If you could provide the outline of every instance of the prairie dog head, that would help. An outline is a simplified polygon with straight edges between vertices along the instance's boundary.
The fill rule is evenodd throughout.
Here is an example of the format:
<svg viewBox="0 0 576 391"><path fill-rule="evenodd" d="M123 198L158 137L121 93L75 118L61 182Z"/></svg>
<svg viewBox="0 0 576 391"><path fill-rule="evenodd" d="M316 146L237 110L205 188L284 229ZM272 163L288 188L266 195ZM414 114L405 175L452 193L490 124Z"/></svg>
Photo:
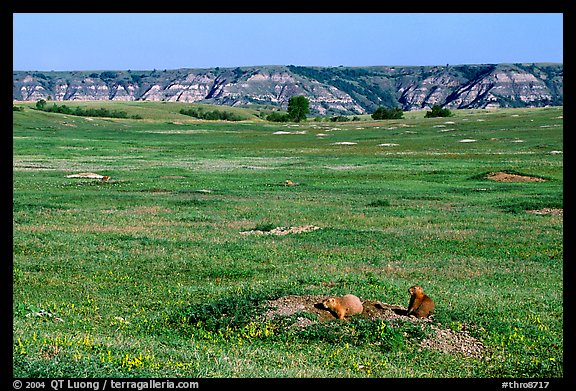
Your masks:
<svg viewBox="0 0 576 391"><path fill-rule="evenodd" d="M332 297L325 299L323 302L324 307L328 309L333 308L336 304L336 299L333 297Z"/></svg>
<svg viewBox="0 0 576 391"><path fill-rule="evenodd" d="M408 290L411 295L419 295L423 294L423 288L419 286L413 286L408 289L410 290Z"/></svg>

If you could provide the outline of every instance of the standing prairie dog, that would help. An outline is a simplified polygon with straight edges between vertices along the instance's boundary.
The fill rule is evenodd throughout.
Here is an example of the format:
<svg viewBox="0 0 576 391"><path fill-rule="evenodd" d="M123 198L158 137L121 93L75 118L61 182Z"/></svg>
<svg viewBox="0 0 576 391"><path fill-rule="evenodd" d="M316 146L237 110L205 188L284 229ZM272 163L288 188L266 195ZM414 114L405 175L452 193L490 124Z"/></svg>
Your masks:
<svg viewBox="0 0 576 391"><path fill-rule="evenodd" d="M424 293L423 288L419 286L411 286L408 291L411 295L407 313L408 316L413 315L418 318L422 318L427 317L433 312L434 308L434 303L432 299Z"/></svg>
<svg viewBox="0 0 576 391"><path fill-rule="evenodd" d="M350 294L345 294L347 295L336 297L330 297L326 299L322 303L326 309L328 309L336 315L338 319L344 319L345 316L351 316L349 315L359 314L363 312L363 306L361 300L357 296Z"/></svg>

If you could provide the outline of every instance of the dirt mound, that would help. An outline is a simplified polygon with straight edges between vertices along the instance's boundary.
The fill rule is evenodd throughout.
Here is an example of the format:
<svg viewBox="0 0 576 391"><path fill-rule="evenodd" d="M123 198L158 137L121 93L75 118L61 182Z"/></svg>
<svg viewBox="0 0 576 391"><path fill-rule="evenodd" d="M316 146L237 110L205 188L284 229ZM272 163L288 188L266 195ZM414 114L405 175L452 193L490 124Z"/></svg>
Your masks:
<svg viewBox="0 0 576 391"><path fill-rule="evenodd" d="M317 315L319 322L336 319L336 316L322 306L322 301L329 296L287 296L266 302L272 308L264 315L268 319L277 316L289 316L303 311ZM393 305L374 300L363 300L363 313L357 316L363 316L372 319L397 319L401 318L410 319L416 319L406 317L407 308L397 305ZM424 319L421 321L429 321L429 319Z"/></svg>
<svg viewBox="0 0 576 391"><path fill-rule="evenodd" d="M502 172L491 172L486 175L486 178L494 181L501 182L544 182L545 180L541 178L524 175L510 173Z"/></svg>
<svg viewBox="0 0 576 391"><path fill-rule="evenodd" d="M539 215L546 215L563 216L563 208L541 208L543 209L529 210L526 212L531 213Z"/></svg>
<svg viewBox="0 0 576 391"><path fill-rule="evenodd" d="M358 315L373 320L378 319L394 321L406 320L420 324L422 328L429 327L433 336L422 340L419 345L423 348L435 349L447 353L456 353L473 358L482 358L484 347L482 343L469 335L467 330L456 331L446 328L442 328L440 324L436 324L431 318L418 319L406 316L407 308L402 306L385 303L375 300L363 300L363 313ZM303 328L316 323L336 319L335 315L323 307L322 301L328 297L323 295L301 296L284 296L274 300L268 300L267 305L271 307L264 315L265 319L269 320L277 316L286 317L303 312L315 315L316 321L312 320L310 316L302 316L296 317L295 323L290 326Z"/></svg>
<svg viewBox="0 0 576 391"><path fill-rule="evenodd" d="M428 338L421 341L420 346L423 348L427 348L439 350L445 353L455 354L454 353L465 355L465 357L478 358L482 358L484 347L481 342L469 335L468 331L464 330L456 332L450 329L443 329L435 325L430 326L435 332L434 338Z"/></svg>
<svg viewBox="0 0 576 391"><path fill-rule="evenodd" d="M316 226L310 225L304 225L306 226L292 227L277 227L273 229L264 231L262 230L257 230L243 231L239 233L241 234L248 235L252 234L261 235L278 235L278 236L308 232L320 229L321 228Z"/></svg>

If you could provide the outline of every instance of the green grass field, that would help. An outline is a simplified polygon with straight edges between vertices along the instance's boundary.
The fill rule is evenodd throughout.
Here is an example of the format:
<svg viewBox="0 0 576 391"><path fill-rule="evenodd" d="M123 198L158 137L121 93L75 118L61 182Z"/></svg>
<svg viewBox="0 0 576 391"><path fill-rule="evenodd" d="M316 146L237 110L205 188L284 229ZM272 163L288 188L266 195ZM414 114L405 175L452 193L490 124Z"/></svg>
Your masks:
<svg viewBox="0 0 576 391"><path fill-rule="evenodd" d="M254 119L240 122L199 121L177 113L185 105L176 103L94 102L77 104L118 109L144 117L138 120L77 117L36 111L31 103L13 114L13 369L15 377L395 377L563 378L563 217L558 212L563 206L563 108L459 110L451 118L424 118L424 112L406 112L405 119L338 123L309 121L295 125L264 122L250 112ZM330 295L352 293L361 297L406 306L409 286L421 284L437 305L433 320L419 328L412 322L391 323L361 319L325 322L301 329L287 327L285 319L262 320L266 301L289 295ZM433 324L455 331L465 330L485 346L481 359L420 346L424 338L435 338ZM318 225L317 231L281 236L239 234L257 227ZM486 178L487 173L500 171L542 178L540 182L497 182ZM89 171L111 176L110 182L65 178L68 174ZM283 186L288 178L299 185Z"/></svg>

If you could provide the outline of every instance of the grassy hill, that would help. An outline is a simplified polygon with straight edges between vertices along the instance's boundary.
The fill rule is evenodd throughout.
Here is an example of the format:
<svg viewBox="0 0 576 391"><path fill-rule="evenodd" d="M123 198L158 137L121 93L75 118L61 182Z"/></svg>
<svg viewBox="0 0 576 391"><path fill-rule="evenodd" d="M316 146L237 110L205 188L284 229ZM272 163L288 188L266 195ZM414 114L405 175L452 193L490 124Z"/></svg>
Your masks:
<svg viewBox="0 0 576 391"><path fill-rule="evenodd" d="M110 111L123 111L127 113L128 117L137 116L144 120L167 121L190 121L195 119L179 112L183 109L187 109L195 107L200 107L206 111L225 111L237 114L247 120L259 120L258 115L262 112L267 112L266 108L248 108L222 107L221 105L201 104L174 102L128 102L106 101L81 101L59 102L47 101L47 107L55 104L59 106L64 105L74 108L78 107L87 108L104 108ZM15 106L34 110L36 102L16 102Z"/></svg>
<svg viewBox="0 0 576 391"><path fill-rule="evenodd" d="M257 110L237 109L251 119L237 122L195 120L179 114L180 102L74 102L70 105L100 105L141 115L143 119L85 118L26 109L13 112L13 364L15 377L226 377L335 377L414 378L447 377L554 379L563 378L563 107L484 110L456 110L452 118L424 118L424 112L411 112L399 120L344 122L268 123L255 117ZM285 316L278 313L278 303L352 293L363 299L407 307L409 286L420 284L434 300L437 308L430 322L398 315L392 319L370 316L320 322L316 314L302 309ZM66 177L79 171L110 175L110 182ZM318 227L284 235L271 235L273 227Z"/></svg>

